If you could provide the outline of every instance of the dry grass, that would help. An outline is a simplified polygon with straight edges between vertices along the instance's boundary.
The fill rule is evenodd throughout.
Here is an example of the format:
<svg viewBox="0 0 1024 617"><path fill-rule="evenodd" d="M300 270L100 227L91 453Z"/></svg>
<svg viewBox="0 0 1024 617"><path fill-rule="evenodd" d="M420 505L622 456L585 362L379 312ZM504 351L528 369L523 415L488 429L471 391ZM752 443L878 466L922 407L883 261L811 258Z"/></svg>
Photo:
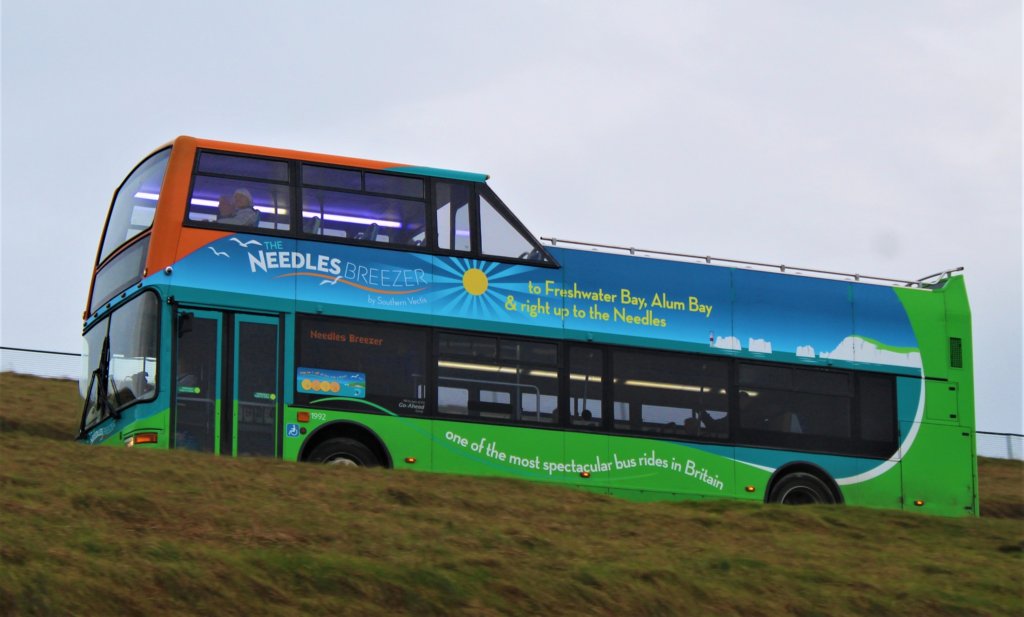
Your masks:
<svg viewBox="0 0 1024 617"><path fill-rule="evenodd" d="M988 517L1024 519L1024 461L979 458L979 487L981 502L981 516Z"/></svg>
<svg viewBox="0 0 1024 617"><path fill-rule="evenodd" d="M861 615L865 614L1018 615L1024 612L1024 518L1006 518L1022 508L1021 466L982 463L982 511L998 502L994 515L976 519L948 519L901 513L834 507L779 508L740 503L636 504L554 487L505 480L377 470L348 470L252 459L222 460L186 452L138 451L78 445L68 440L77 427L78 398L72 383L0 374L0 614L227 614L594 615Z"/></svg>

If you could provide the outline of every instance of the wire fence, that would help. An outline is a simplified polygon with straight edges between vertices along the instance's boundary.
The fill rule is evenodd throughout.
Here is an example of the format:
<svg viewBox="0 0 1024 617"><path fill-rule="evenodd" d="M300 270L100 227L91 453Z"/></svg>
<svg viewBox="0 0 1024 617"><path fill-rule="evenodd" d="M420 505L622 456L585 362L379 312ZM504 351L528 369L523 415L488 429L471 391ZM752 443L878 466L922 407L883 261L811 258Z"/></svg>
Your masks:
<svg viewBox="0 0 1024 617"><path fill-rule="evenodd" d="M1020 460L1024 460L1024 435L1011 433L1003 433L976 431L977 455L989 457Z"/></svg>
<svg viewBox="0 0 1024 617"><path fill-rule="evenodd" d="M0 372L12 372L52 378L58 378L77 379L82 371L82 358L80 353L60 352L0 346Z"/></svg>
<svg viewBox="0 0 1024 617"><path fill-rule="evenodd" d="M82 371L81 365L82 359L80 353L60 352L0 346L0 371L26 374L52 378L78 379ZM977 452L979 456L1008 459L1024 460L1024 434L976 431Z"/></svg>

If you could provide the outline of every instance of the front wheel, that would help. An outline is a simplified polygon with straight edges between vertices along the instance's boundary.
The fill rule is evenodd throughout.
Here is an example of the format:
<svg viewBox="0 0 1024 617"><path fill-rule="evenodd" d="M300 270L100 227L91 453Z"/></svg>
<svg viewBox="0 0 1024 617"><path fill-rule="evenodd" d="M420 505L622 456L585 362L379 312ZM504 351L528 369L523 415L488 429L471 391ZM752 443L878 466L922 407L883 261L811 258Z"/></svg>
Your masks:
<svg viewBox="0 0 1024 617"><path fill-rule="evenodd" d="M356 467L378 467L380 463L372 451L359 441L347 438L337 438L327 440L315 447L308 459L309 462Z"/></svg>
<svg viewBox="0 0 1024 617"><path fill-rule="evenodd" d="M768 502L792 505L823 504L835 504L836 500L832 492L820 478L812 474L796 472L785 476L775 484L768 497Z"/></svg>

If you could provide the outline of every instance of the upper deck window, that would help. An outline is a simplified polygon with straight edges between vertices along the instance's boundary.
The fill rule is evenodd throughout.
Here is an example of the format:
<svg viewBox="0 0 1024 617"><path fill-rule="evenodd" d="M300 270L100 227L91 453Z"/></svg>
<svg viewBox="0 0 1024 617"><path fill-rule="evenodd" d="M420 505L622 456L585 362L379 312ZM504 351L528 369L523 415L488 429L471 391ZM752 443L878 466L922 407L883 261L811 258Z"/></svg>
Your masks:
<svg viewBox="0 0 1024 617"><path fill-rule="evenodd" d="M368 192L383 193L421 199L424 197L424 183L423 179L372 173L365 173L365 190Z"/></svg>
<svg viewBox="0 0 1024 617"><path fill-rule="evenodd" d="M285 161L207 152L202 152L199 156L195 178L189 202L188 220L194 222L256 228L267 230L290 230L290 205L289 164Z"/></svg>
<svg viewBox="0 0 1024 617"><path fill-rule="evenodd" d="M500 202L497 197L487 191L482 191L479 196L480 252L486 256L521 259L533 262L551 263L550 258L535 240L531 238L524 228L517 227L506 215L503 207L499 207Z"/></svg>
<svg viewBox="0 0 1024 617"><path fill-rule="evenodd" d="M201 173L256 178L270 181L287 182L289 177L287 163L283 161L220 154L205 152L200 155L197 171Z"/></svg>
<svg viewBox="0 0 1024 617"><path fill-rule="evenodd" d="M426 206L422 198L425 192L424 179L303 164L302 169L302 201L303 231L316 235L370 242L408 246L424 246L426 239Z"/></svg>
<svg viewBox="0 0 1024 617"><path fill-rule="evenodd" d="M495 208L484 195L480 195L480 223L482 252L486 255L528 259L535 248L533 244L509 223Z"/></svg>
<svg viewBox="0 0 1024 617"><path fill-rule="evenodd" d="M102 263L108 257L119 247L152 225L157 201L159 196L171 151L169 148L156 153L144 161L131 173L118 190L115 196L108 219L99 256L98 263Z"/></svg>
<svg viewBox="0 0 1024 617"><path fill-rule="evenodd" d="M362 180L360 171L314 165L303 165L302 170L303 184L356 191L362 190Z"/></svg>
<svg viewBox="0 0 1024 617"><path fill-rule="evenodd" d="M409 174L402 168L373 169L201 149L196 156L185 224L236 231L283 232L293 236L447 254L458 253L483 258L529 262L535 265L556 266L556 262L482 181L432 178L419 175L414 168Z"/></svg>
<svg viewBox="0 0 1024 617"><path fill-rule="evenodd" d="M471 186L444 182L439 182L435 184L434 197L434 207L436 215L437 231L437 247L444 250L471 251L470 212L470 202L472 193Z"/></svg>

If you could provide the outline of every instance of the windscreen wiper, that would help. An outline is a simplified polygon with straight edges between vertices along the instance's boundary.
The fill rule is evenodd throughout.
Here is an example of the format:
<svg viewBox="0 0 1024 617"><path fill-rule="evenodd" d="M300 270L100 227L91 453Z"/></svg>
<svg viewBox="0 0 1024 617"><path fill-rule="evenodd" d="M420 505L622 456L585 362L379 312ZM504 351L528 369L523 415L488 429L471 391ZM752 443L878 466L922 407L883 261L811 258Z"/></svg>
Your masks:
<svg viewBox="0 0 1024 617"><path fill-rule="evenodd" d="M109 333L104 339L100 355L100 362L96 369L92 372L83 408L79 434L75 439L84 439L86 432L85 423L89 410L93 388L96 388L96 405L100 412L100 418L104 419L110 415L119 420L120 414L115 411L109 400L108 386L113 382L109 371L110 349ZM116 383L114 391L116 396Z"/></svg>
<svg viewBox="0 0 1024 617"><path fill-rule="evenodd" d="M86 418L88 414L92 399L92 394L94 386L97 382L99 374L99 369L97 368L92 372L85 395L85 400L81 414L80 429L75 439L80 440L84 439L86 435L85 426ZM97 403L99 406L99 399L97 399Z"/></svg>

